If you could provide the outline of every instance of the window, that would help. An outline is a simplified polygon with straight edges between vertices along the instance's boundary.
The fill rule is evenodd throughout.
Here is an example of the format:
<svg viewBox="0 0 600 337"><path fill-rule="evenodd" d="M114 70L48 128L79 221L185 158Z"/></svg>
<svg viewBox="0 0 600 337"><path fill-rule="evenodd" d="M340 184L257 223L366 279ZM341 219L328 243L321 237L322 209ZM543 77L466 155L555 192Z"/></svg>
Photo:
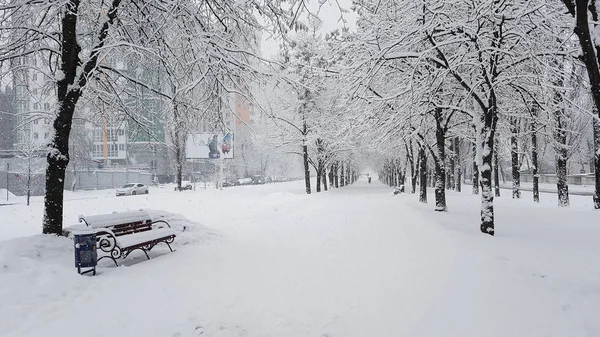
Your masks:
<svg viewBox="0 0 600 337"><path fill-rule="evenodd" d="M38 124L39 120L37 119L36 118L33 122L34 124Z"/></svg>
<svg viewBox="0 0 600 337"><path fill-rule="evenodd" d="M124 144L119 144L119 151L124 151L125 149Z"/></svg>
<svg viewBox="0 0 600 337"><path fill-rule="evenodd" d="M40 109L39 108L39 103L34 103L33 108L34 106L34 110Z"/></svg>
<svg viewBox="0 0 600 337"><path fill-rule="evenodd" d="M110 157L117 157L118 155L118 148L117 144L109 144L107 150L107 156Z"/></svg>
<svg viewBox="0 0 600 337"><path fill-rule="evenodd" d="M93 132L93 142L101 142L103 141L103 137L104 135L103 130L99 129L94 129Z"/></svg>
<svg viewBox="0 0 600 337"><path fill-rule="evenodd" d="M123 136L124 134L124 129L120 129L119 128L118 133L119 136Z"/></svg>
<svg viewBox="0 0 600 337"><path fill-rule="evenodd" d="M38 89L33 89L32 93L34 94L32 95L37 95L38 93Z"/></svg>
<svg viewBox="0 0 600 337"><path fill-rule="evenodd" d="M44 103L44 110L49 110L50 108L50 104L48 103Z"/></svg>
<svg viewBox="0 0 600 337"><path fill-rule="evenodd" d="M44 124L47 124L45 125L49 124L49 119L44 119Z"/></svg>
<svg viewBox="0 0 600 337"><path fill-rule="evenodd" d="M38 132L34 133L33 137L34 139L38 139L38 133L36 133Z"/></svg>
<svg viewBox="0 0 600 337"><path fill-rule="evenodd" d="M93 149L93 157L102 157L103 155L103 150L102 145L95 145Z"/></svg>
<svg viewBox="0 0 600 337"><path fill-rule="evenodd" d="M49 137L49 133L47 132L45 133L44 134L44 139L47 139Z"/></svg>

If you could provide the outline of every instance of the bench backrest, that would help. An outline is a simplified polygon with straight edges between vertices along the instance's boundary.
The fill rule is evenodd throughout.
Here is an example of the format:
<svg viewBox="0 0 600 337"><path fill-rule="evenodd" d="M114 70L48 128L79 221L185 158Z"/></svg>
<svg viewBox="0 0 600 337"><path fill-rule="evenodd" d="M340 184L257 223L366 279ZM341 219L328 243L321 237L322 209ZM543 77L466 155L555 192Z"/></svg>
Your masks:
<svg viewBox="0 0 600 337"><path fill-rule="evenodd" d="M79 221L85 223L88 227L95 228L106 228L111 229L116 236L124 235L151 230L151 218L147 211L129 211L131 212L126 212L89 216L85 217L81 215L79 217Z"/></svg>
<svg viewBox="0 0 600 337"><path fill-rule="evenodd" d="M119 236L148 231L152 229L150 223L152 222L149 220L145 221L140 221L129 223L115 225L111 227L107 227L118 237Z"/></svg>

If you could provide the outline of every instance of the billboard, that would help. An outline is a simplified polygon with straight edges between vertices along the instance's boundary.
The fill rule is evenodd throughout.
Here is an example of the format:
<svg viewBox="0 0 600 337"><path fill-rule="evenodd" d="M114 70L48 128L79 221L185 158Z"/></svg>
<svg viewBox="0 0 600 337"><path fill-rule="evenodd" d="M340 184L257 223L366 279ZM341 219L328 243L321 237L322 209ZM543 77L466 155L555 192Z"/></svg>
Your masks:
<svg viewBox="0 0 600 337"><path fill-rule="evenodd" d="M198 134L189 134L186 144L186 159L218 159L222 157L225 159L234 159L234 149L233 145L234 137L233 133L198 133Z"/></svg>

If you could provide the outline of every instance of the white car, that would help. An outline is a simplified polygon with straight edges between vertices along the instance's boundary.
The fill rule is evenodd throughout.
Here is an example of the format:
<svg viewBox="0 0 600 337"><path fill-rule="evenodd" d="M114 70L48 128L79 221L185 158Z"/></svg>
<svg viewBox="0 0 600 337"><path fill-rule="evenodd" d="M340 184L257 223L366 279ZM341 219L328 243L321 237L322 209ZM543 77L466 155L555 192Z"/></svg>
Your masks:
<svg viewBox="0 0 600 337"><path fill-rule="evenodd" d="M116 192L116 196L136 195L139 194L148 194L149 190L148 191L148 186L146 186L140 183L128 183L119 188L118 188Z"/></svg>

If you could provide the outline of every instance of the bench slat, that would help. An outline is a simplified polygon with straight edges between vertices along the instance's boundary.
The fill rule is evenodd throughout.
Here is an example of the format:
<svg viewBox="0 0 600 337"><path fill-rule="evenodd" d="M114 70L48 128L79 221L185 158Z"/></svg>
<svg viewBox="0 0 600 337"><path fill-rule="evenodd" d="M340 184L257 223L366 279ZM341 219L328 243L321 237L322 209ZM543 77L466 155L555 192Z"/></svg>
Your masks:
<svg viewBox="0 0 600 337"><path fill-rule="evenodd" d="M124 249L144 243L167 238L171 236L175 236L175 231L170 228L160 228L149 231L143 232L122 236L117 237L117 244L123 249Z"/></svg>

